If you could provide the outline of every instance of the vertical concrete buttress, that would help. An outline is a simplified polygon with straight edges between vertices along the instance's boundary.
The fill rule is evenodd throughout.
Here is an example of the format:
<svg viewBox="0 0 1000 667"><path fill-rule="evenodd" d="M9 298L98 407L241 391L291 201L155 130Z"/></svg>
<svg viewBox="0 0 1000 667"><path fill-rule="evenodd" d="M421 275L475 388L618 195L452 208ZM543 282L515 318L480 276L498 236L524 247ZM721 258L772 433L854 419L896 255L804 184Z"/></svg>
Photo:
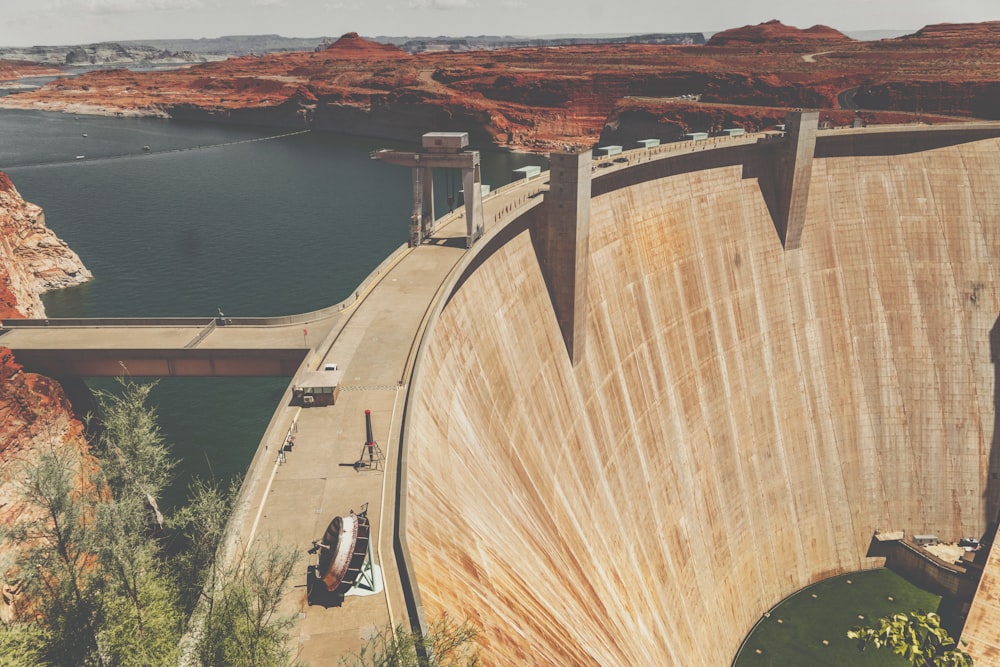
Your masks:
<svg viewBox="0 0 1000 667"><path fill-rule="evenodd" d="M582 357L585 347L587 272L588 265L591 183L591 154L587 152L555 152L550 155L550 188L546 199L547 217L540 230L540 242L537 251L555 312L571 362L575 365Z"/></svg>
<svg viewBox="0 0 1000 667"><path fill-rule="evenodd" d="M819 113L815 111L793 111L786 118L786 142L780 151L777 168L778 194L779 200L777 226L785 250L798 249L801 245L801 238L805 221L815 147Z"/></svg>
<svg viewBox="0 0 1000 667"><path fill-rule="evenodd" d="M484 230L484 225L482 201L482 184L479 151L470 151L472 161L471 166L462 170L467 229L467 247L471 248L474 242L483 236Z"/></svg>
<svg viewBox="0 0 1000 667"><path fill-rule="evenodd" d="M429 167L425 167L421 169L423 173L422 214L421 222L422 236L429 236L433 231L436 219L434 203L433 178L433 170Z"/></svg>

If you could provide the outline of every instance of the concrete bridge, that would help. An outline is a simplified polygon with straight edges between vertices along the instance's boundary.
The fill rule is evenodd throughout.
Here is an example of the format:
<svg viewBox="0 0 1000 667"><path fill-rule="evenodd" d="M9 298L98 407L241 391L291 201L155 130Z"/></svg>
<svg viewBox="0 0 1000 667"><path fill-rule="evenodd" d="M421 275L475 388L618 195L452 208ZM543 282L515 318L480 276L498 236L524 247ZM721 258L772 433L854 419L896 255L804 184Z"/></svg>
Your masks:
<svg viewBox="0 0 1000 667"><path fill-rule="evenodd" d="M461 213L443 219L426 243L396 251L363 286L356 302L312 318L212 327L208 320L177 327L23 323L0 339L21 355L58 358L84 373L84 349L108 371L126 351L151 374L236 372L234 366L276 369L299 358L298 373L336 360L352 388L329 408L290 408L290 389L275 412L249 469L229 532L229 551L270 538L307 549L333 516L367 505L372 522L372 554L387 584L380 595L346 599L339 607L308 604L306 565L288 593L285 612L296 613L295 656L310 664L327 664L388 623L419 627L440 614L474 618L489 639L485 657L491 664L726 664L763 609L822 576L879 564L864 555L873 528L905 527L944 535L981 533L1000 498L987 483L1000 469L992 439L994 381L990 337L1000 305L1000 199L1000 123L817 131L804 122L786 138L755 135L669 145L625 153L623 162L589 166L589 156L555 154L550 178L514 183L483 200L486 235L468 251ZM356 470L367 408L387 459L386 471ZM974 606L973 646L990 651L1000 615ZM296 433L296 448L281 460L277 450L289 432ZM710 617L717 637L706 643L702 628Z"/></svg>
<svg viewBox="0 0 1000 667"><path fill-rule="evenodd" d="M30 370L57 377L105 377L126 374L141 377L209 377L292 376L310 351L307 334L302 332L312 326L314 338L322 339L340 317L331 316L288 324L263 325L232 319L221 325L217 319L172 320L37 320L8 322L0 342L14 350L20 363Z"/></svg>

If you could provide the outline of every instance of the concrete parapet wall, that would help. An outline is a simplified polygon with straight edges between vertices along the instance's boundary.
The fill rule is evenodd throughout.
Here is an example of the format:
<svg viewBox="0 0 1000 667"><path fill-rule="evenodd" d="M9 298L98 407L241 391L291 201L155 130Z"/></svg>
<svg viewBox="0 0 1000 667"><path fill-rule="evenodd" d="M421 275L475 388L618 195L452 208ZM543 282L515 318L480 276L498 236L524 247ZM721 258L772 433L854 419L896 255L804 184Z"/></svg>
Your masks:
<svg viewBox="0 0 1000 667"><path fill-rule="evenodd" d="M888 541L878 545L869 554L884 557L886 566L924 589L939 595L968 601L972 599L979 580L978 570L967 571L965 566L959 567L942 561L907 539Z"/></svg>
<svg viewBox="0 0 1000 667"><path fill-rule="evenodd" d="M148 348L126 349L75 349L41 350L22 349L17 352L18 362L32 371L56 377L118 377L126 373L134 377L292 377L309 352L308 348L231 349L217 348L193 349Z"/></svg>
<svg viewBox="0 0 1000 667"><path fill-rule="evenodd" d="M428 332L407 414L406 539L426 615L468 616L484 627L483 651L487 664L728 665L743 637L764 610L803 586L831 575L879 564L865 556L873 529L892 526L949 537L979 533L996 514L1000 454L994 453L995 367L1000 354L1000 143L993 139L915 154L815 158L800 251L784 253L755 169L706 154L704 170L667 169L651 163L594 182L589 239L586 350L571 366L527 229L510 237L460 281Z"/></svg>

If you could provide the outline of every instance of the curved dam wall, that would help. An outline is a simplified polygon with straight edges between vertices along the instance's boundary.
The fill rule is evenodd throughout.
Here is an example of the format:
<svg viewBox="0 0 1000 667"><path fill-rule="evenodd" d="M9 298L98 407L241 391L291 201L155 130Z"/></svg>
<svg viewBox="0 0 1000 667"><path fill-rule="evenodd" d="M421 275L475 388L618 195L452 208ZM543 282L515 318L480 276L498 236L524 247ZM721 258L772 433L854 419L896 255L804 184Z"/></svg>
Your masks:
<svg viewBox="0 0 1000 667"><path fill-rule="evenodd" d="M728 164L655 178L597 195L591 202L586 348L578 364L571 366L531 239L531 225L514 234L463 278L434 322L423 350L408 411L407 542L426 617L469 617L482 627L482 652L486 664L617 665L729 665L745 634L766 609L799 588L832 574L880 565L865 555L874 529L936 534L944 539L980 534L997 512L994 448L995 360L1000 354L998 287L1000 283L1000 141L990 140L908 154L816 158L800 250L784 251L753 169Z"/></svg>

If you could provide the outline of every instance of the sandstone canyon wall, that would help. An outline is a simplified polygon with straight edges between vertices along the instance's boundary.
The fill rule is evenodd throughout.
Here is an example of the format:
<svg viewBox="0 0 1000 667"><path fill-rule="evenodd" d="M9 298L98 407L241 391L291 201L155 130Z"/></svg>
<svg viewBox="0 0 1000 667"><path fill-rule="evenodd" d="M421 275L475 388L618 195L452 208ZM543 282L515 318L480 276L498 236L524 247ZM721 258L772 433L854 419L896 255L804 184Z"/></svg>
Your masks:
<svg viewBox="0 0 1000 667"><path fill-rule="evenodd" d="M776 120L768 107L834 110L850 122L859 104L868 122L897 122L877 112L918 114L924 122L936 122L932 114L996 118L998 55L997 25L930 26L914 36L860 43L822 25L802 30L773 21L717 33L705 47L650 44L587 45L412 54L348 33L321 51L246 56L169 71L102 70L53 81L41 88L0 98L0 107L128 115L146 115L298 129L308 128L414 142L426 131L468 131L475 146L501 146L534 151L593 146L616 106L638 102L670 106L683 99L690 108L663 118L666 126L650 128L656 134L709 129L723 113L713 105L729 105L724 113L736 126L748 128Z"/></svg>
<svg viewBox="0 0 1000 667"><path fill-rule="evenodd" d="M0 318L19 317L37 318L46 316L39 296L44 292L80 284L91 279L92 275L83 265L78 256L46 226L42 208L24 201L7 175L0 171Z"/></svg>
<svg viewBox="0 0 1000 667"><path fill-rule="evenodd" d="M483 627L483 654L487 664L588 665L721 665L730 663L742 639L762 612L801 587L832 574L877 566L865 553L875 529L933 533L947 539L980 534L997 513L1000 464L994 424L1000 273L1000 140L989 140L916 153L815 159L801 250L783 251L757 179L739 165L664 175L598 195L591 202L586 351L577 366L570 365L528 229L499 247L462 281L430 328L408 408L407 541L426 616L469 617Z"/></svg>
<svg viewBox="0 0 1000 667"><path fill-rule="evenodd" d="M22 370L0 336L0 414L3 418L0 428L0 525L10 525L18 521L25 509L20 501L17 480L18 463L32 458L42 447L73 447L90 461L82 424L75 417L61 385L52 379ZM6 174L0 171L0 320L23 317L45 317L45 312L39 296L43 291L79 284L92 276L72 250L45 226L44 216L40 207L23 200ZM10 620L15 612L17 589L5 583L0 591L0 619Z"/></svg>

